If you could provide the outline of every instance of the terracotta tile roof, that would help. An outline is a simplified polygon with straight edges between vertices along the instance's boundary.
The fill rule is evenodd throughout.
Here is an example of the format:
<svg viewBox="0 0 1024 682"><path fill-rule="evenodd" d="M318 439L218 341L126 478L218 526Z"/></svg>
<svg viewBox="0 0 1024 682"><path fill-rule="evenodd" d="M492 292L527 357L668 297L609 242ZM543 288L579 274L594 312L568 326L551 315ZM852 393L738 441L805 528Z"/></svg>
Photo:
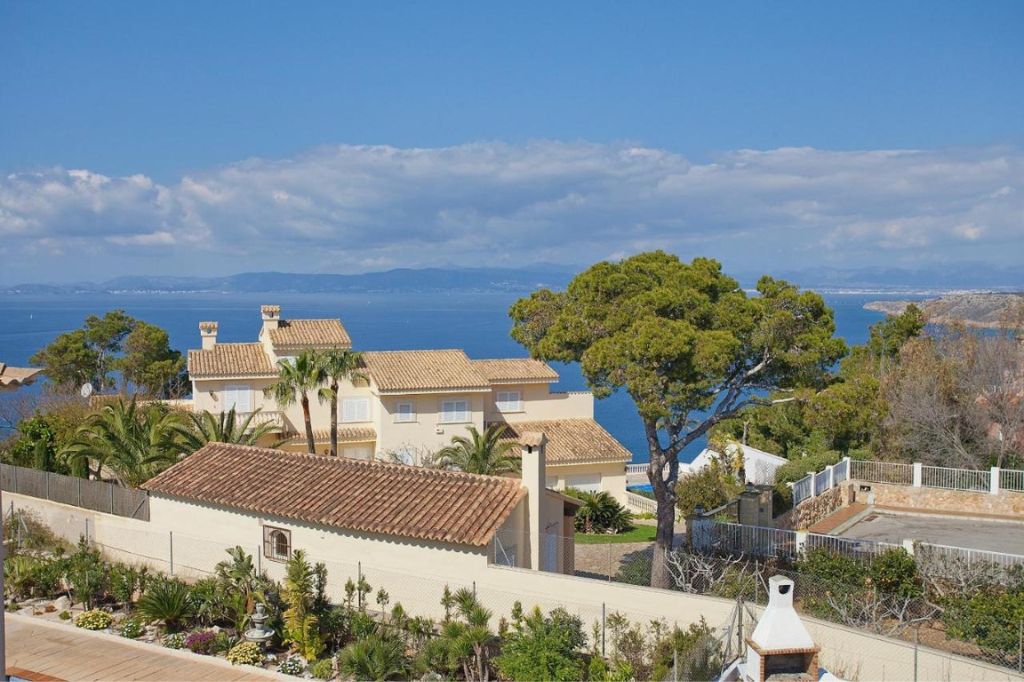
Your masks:
<svg viewBox="0 0 1024 682"><path fill-rule="evenodd" d="M210 350L188 350L188 373L193 378L200 378L224 376L262 376L271 377L277 375L277 371L266 354L261 343L218 343Z"/></svg>
<svg viewBox="0 0 1024 682"><path fill-rule="evenodd" d="M276 329L269 330L270 340L275 347L328 348L332 347L345 348L351 348L351 339L339 320L335 319L297 319L287 320L281 319Z"/></svg>
<svg viewBox="0 0 1024 682"><path fill-rule="evenodd" d="M338 439L339 443L351 443L372 441L376 441L376 433L373 428L365 427L345 427L339 426L338 431ZM306 444L306 437L304 432L299 433L289 433L287 439L281 443L285 445ZM330 430L314 430L314 441L319 444L330 443Z"/></svg>
<svg viewBox="0 0 1024 682"><path fill-rule="evenodd" d="M43 370L39 368L25 368L13 367L0 362L0 388L14 388L33 383L37 377Z"/></svg>
<svg viewBox="0 0 1024 682"><path fill-rule="evenodd" d="M310 523L368 533L484 547L526 494L518 479L477 475L411 466L286 452L248 446L211 443L147 482L143 487L154 493L215 504L256 513L290 518Z"/></svg>
<svg viewBox="0 0 1024 682"><path fill-rule="evenodd" d="M506 424L506 438L521 442L525 435L531 432L542 433L547 437L546 460L549 464L573 464L611 462L629 462L633 456L629 451L594 420L589 418L569 419L541 420Z"/></svg>
<svg viewBox="0 0 1024 682"><path fill-rule="evenodd" d="M424 391L460 389L489 389L489 384L462 350L422 350L418 351L385 351L363 352L363 358L367 372L382 392Z"/></svg>
<svg viewBox="0 0 1024 682"><path fill-rule="evenodd" d="M472 360L473 364L480 373L489 381L493 383L506 383L544 381L550 382L559 380L557 372L544 362L528 358L512 358L508 359L494 359Z"/></svg>

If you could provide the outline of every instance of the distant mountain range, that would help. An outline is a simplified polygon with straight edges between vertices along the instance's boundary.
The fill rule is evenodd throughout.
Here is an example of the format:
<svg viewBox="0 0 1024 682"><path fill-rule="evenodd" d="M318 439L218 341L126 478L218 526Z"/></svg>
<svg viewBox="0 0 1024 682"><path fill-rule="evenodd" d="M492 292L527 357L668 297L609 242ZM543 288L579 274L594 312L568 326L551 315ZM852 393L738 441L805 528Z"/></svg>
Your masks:
<svg viewBox="0 0 1024 682"><path fill-rule="evenodd" d="M98 283L84 282L65 284L20 284L0 289L6 294L54 294L58 295L112 293L255 293L268 292L291 293L334 293L464 291L528 291L541 286L564 287L573 275L572 271L551 266L517 269L485 268L444 269L440 268L402 269L350 275L330 274L306 274L271 272L245 273L222 277L126 276Z"/></svg>
<svg viewBox="0 0 1024 682"><path fill-rule="evenodd" d="M53 295L120 293L337 293L461 291L470 292L529 291L543 286L562 289L579 269L571 266L537 265L520 268L444 268L402 269L356 274L309 274L274 272L253 272L221 277L159 276L123 276L97 283L87 282L52 284L26 283L0 288L2 294ZM967 263L910 270L894 268L839 269L819 267L795 271L772 272L769 266L766 271L805 287L829 291L914 292L937 292L964 290L1012 291L1024 289L1024 269L1001 268ZM739 272L739 279L744 286L752 287L760 274Z"/></svg>

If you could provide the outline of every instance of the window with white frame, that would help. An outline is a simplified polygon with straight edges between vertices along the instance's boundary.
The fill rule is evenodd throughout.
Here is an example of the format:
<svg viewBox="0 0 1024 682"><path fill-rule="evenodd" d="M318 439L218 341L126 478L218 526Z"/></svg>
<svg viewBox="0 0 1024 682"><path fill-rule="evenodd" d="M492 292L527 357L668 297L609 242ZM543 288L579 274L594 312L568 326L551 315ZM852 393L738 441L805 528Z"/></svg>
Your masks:
<svg viewBox="0 0 1024 682"><path fill-rule="evenodd" d="M496 395L496 407L499 412L523 412L523 406L520 391L498 391Z"/></svg>
<svg viewBox="0 0 1024 682"><path fill-rule="evenodd" d="M370 402L368 397L357 397L355 398L345 398L342 402L342 421L347 423L358 422L366 422L370 421Z"/></svg>
<svg viewBox="0 0 1024 682"><path fill-rule="evenodd" d="M226 412L234 408L237 413L247 413L252 411L251 393L252 393L250 385L239 384L237 385L226 385L223 391L223 404L222 409Z"/></svg>
<svg viewBox="0 0 1024 682"><path fill-rule="evenodd" d="M291 556L291 540L290 531L285 529L269 526L263 526L264 544L264 556L273 560L284 561L288 560Z"/></svg>
<svg viewBox="0 0 1024 682"><path fill-rule="evenodd" d="M414 403L409 401L395 403L394 422L397 423L410 423L416 421L416 415Z"/></svg>
<svg viewBox="0 0 1024 682"><path fill-rule="evenodd" d="M470 421L469 415L468 400L446 400L442 402L440 419L441 423L464 423Z"/></svg>

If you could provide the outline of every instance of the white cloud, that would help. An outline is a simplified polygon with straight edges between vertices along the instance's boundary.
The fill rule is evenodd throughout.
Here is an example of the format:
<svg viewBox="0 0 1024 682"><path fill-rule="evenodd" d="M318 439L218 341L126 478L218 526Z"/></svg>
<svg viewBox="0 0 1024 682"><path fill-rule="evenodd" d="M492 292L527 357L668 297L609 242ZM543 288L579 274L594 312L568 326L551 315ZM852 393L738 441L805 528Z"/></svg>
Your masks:
<svg viewBox="0 0 1024 682"><path fill-rule="evenodd" d="M853 266L969 257L1006 264L1022 262L1020 246L1024 233L1024 154L1015 149L827 151L808 148L732 151L700 165L665 150L625 145L545 141L521 145L477 143L434 149L328 145L287 160L251 159L193 174L164 186L143 175L111 177L85 170L52 169L42 172L16 173L0 179L0 234L6 250L41 259L48 253L90 251L95 262L107 261L119 271L134 271L132 259L162 254L164 266L179 272L196 272L196 262L217 262L222 272L267 268L330 271L433 265L523 264L542 260L577 264L654 247L676 250L683 256L712 255L739 266L768 270L824 263Z"/></svg>

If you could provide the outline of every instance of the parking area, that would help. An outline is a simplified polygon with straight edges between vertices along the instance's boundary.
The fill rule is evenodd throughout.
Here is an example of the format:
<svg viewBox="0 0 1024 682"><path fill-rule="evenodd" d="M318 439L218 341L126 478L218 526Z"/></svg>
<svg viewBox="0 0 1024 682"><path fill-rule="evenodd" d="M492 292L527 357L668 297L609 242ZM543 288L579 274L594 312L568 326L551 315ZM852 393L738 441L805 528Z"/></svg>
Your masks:
<svg viewBox="0 0 1024 682"><path fill-rule="evenodd" d="M1024 523L996 521L973 518L948 516L931 516L874 512L842 533L842 537L897 543L910 539L933 544L949 545L1004 553L1024 555Z"/></svg>

